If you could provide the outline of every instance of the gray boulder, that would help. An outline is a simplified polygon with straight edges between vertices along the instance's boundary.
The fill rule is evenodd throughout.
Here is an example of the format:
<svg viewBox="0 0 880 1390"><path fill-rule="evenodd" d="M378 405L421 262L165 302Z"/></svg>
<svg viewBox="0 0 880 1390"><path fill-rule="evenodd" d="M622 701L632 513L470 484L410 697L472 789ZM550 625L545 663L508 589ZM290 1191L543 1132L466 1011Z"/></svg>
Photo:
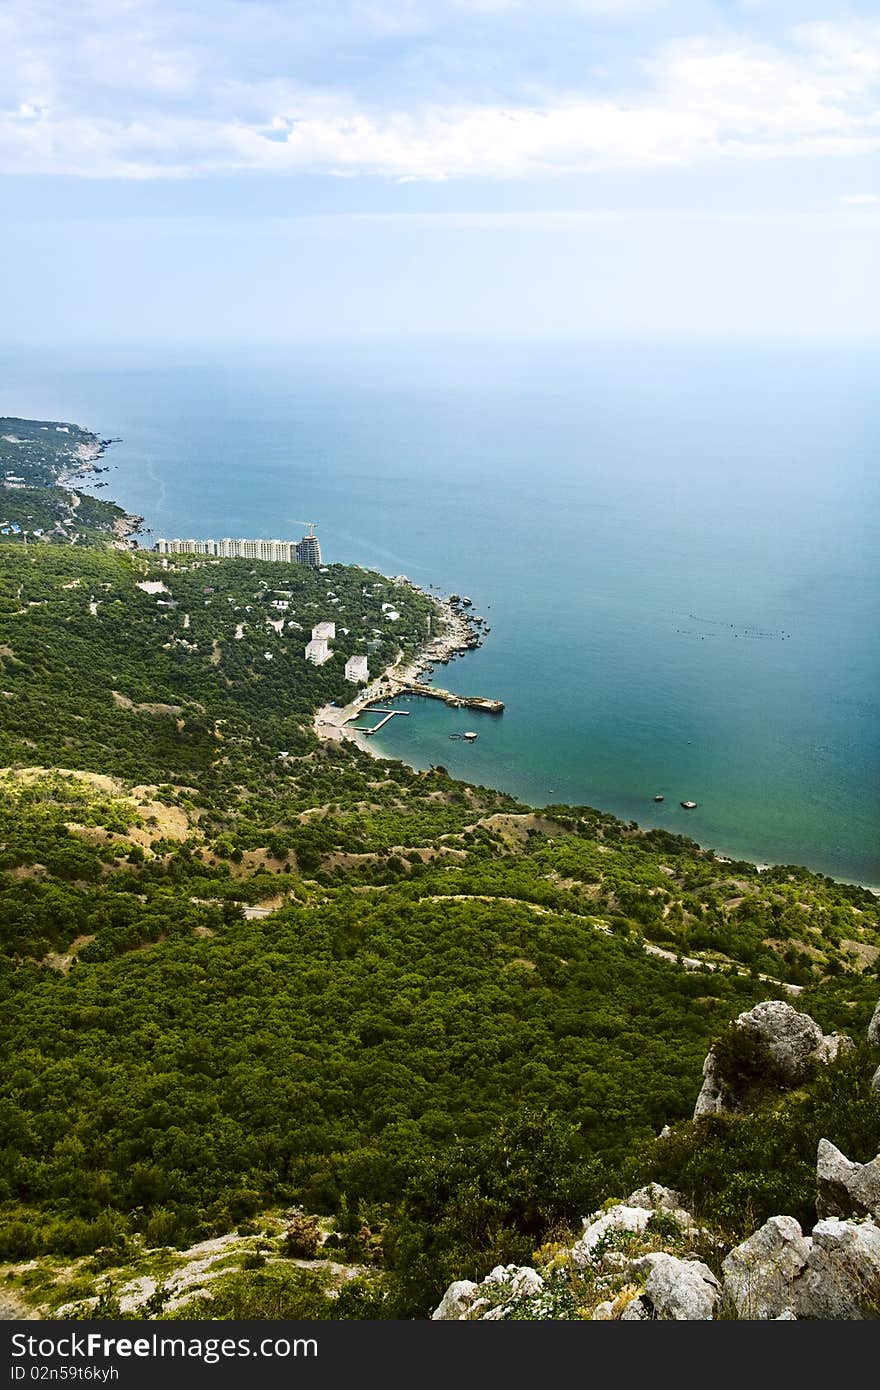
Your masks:
<svg viewBox="0 0 880 1390"><path fill-rule="evenodd" d="M496 1266L484 1280L481 1288L491 1284L502 1285L513 1297L527 1297L537 1293L544 1287L544 1280L532 1267L511 1265L505 1266Z"/></svg>
<svg viewBox="0 0 880 1390"><path fill-rule="evenodd" d="M793 1083L801 1077L806 1063L811 1060L829 1061L845 1046L852 1045L850 1040L836 1034L824 1035L820 1027L809 1015L798 1011L784 1001L768 1000L739 1015L736 1021L737 1025L754 1033L762 1039L783 1075Z"/></svg>
<svg viewBox="0 0 880 1390"><path fill-rule="evenodd" d="M880 1095L880 1066L877 1070L872 1078L871 1085L872 1090L877 1094Z"/></svg>
<svg viewBox="0 0 880 1390"><path fill-rule="evenodd" d="M454 1320L462 1318L471 1306L477 1296L479 1286L468 1280L454 1281L447 1289L439 1305L432 1313L432 1320Z"/></svg>
<svg viewBox="0 0 880 1390"><path fill-rule="evenodd" d="M740 1319L751 1320L775 1319L791 1311L796 1299L796 1285L807 1266L812 1247L812 1241L804 1236L798 1222L790 1216L776 1216L771 1218L755 1233L729 1253L722 1264L724 1304Z"/></svg>
<svg viewBox="0 0 880 1390"><path fill-rule="evenodd" d="M799 1319L854 1320L876 1319L880 1314L880 1229L872 1222L857 1223L830 1218L817 1223L812 1232L812 1246L807 1269L798 1282L795 1310Z"/></svg>
<svg viewBox="0 0 880 1390"><path fill-rule="evenodd" d="M576 1266L583 1268L594 1260L614 1231L643 1232L651 1216L650 1210L621 1203L613 1206L603 1213L596 1213L590 1218L585 1218L583 1234L572 1248L572 1257Z"/></svg>
<svg viewBox="0 0 880 1390"><path fill-rule="evenodd" d="M437 1308L432 1314L432 1320L496 1320L505 1318L515 1300L532 1296L544 1289L544 1280L532 1267L511 1265L497 1266L478 1284L468 1280L456 1281L449 1286Z"/></svg>
<svg viewBox="0 0 880 1390"><path fill-rule="evenodd" d="M606 1300L598 1304L594 1309L592 1315L592 1320L613 1320L614 1300Z"/></svg>
<svg viewBox="0 0 880 1390"><path fill-rule="evenodd" d="M682 1194L658 1184L650 1184L637 1190L624 1200L627 1207L644 1208L650 1211L665 1211L673 1214L678 1218L692 1219L684 1208L684 1198Z"/></svg>
<svg viewBox="0 0 880 1390"><path fill-rule="evenodd" d="M717 1074L717 1065L715 1052L713 1047L706 1056L703 1066L703 1081L696 1101L693 1118L698 1118L702 1115L719 1113L727 1108L721 1082Z"/></svg>
<svg viewBox="0 0 880 1390"><path fill-rule="evenodd" d="M863 1165L851 1161L829 1141L823 1138L819 1141L817 1157L817 1214L821 1220L828 1217L871 1216L880 1219L880 1156Z"/></svg>
<svg viewBox="0 0 880 1390"><path fill-rule="evenodd" d="M630 1301L621 1315L619 1321L642 1320L653 1320L655 1316L651 1307L644 1297L640 1296Z"/></svg>
<svg viewBox="0 0 880 1390"><path fill-rule="evenodd" d="M839 1034L824 1035L818 1024L808 1015L779 1000L767 1000L738 1015L735 1026L753 1033L764 1042L783 1080L793 1085L801 1078L808 1063L813 1062L829 1063L840 1051L853 1047L851 1039ZM704 1062L702 1086L695 1105L694 1118L735 1108L718 1074L716 1051L713 1046Z"/></svg>
<svg viewBox="0 0 880 1390"><path fill-rule="evenodd" d="M656 1317L661 1320L712 1320L721 1292L721 1286L712 1271L703 1262L681 1259L659 1251L653 1258L651 1271L645 1284L644 1297L649 1300Z"/></svg>
<svg viewBox="0 0 880 1390"><path fill-rule="evenodd" d="M868 1041L876 1045L880 1045L880 1001L879 999L873 1015L869 1023L867 1031Z"/></svg>
<svg viewBox="0 0 880 1390"><path fill-rule="evenodd" d="M572 1257L575 1264L581 1268L594 1261L615 1230L638 1234L644 1232L654 1212L662 1212L674 1218L683 1231L693 1230L695 1224L692 1216L682 1205L683 1199L680 1194L662 1186L651 1184L636 1191L622 1203L618 1203L607 1209L598 1211L583 1220L583 1233L572 1249Z"/></svg>

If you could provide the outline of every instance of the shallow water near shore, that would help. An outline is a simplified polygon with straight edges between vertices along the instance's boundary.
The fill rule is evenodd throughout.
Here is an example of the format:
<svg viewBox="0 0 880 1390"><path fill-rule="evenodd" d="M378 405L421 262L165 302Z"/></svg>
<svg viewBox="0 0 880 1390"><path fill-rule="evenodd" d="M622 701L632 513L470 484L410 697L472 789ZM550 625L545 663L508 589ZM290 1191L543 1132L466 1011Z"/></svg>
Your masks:
<svg viewBox="0 0 880 1390"><path fill-rule="evenodd" d="M500 718L415 699L370 742L383 753L511 791L528 802L588 804L690 836L727 854L765 862L801 863L844 879L880 885L880 716L877 620L880 604L877 349L866 346L620 344L374 348L264 354L197 351L174 363L159 353L64 361L20 355L4 364L0 413L73 420L124 441L107 453L106 496L145 516L155 535L299 535L302 519L316 519L326 560L360 563L471 596L492 629L481 649L437 670L439 685L506 701ZM467 728L479 734L473 745L448 737Z"/></svg>

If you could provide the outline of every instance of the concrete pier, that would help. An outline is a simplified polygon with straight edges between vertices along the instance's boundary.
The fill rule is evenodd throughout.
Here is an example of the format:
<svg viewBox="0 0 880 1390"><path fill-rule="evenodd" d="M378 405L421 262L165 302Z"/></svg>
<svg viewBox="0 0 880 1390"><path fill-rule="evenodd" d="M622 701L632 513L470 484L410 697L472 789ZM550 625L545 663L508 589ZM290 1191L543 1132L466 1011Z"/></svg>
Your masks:
<svg viewBox="0 0 880 1390"><path fill-rule="evenodd" d="M371 735L377 732L396 715L408 716L410 711L394 710L385 710L379 709L374 712L383 713L384 717L375 725L370 728L359 730L366 735Z"/></svg>
<svg viewBox="0 0 880 1390"><path fill-rule="evenodd" d="M503 701L474 696L462 696L435 686L416 681L397 682L397 694L408 693L441 700L449 706L455 708L469 708L495 714L503 713L505 707Z"/></svg>

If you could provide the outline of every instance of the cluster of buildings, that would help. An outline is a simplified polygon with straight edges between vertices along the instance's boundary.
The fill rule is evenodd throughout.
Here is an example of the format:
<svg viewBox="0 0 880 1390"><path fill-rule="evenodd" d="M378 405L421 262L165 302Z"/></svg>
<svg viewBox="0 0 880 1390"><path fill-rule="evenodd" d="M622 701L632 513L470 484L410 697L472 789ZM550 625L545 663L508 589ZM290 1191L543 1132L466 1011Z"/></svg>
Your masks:
<svg viewBox="0 0 880 1390"><path fill-rule="evenodd" d="M334 655L329 645L330 641L335 639L336 631L335 623L330 621L321 621L312 628L312 636L305 648L305 659L317 666L322 666ZM356 684L369 679L368 660L365 655L354 655L345 662L345 679Z"/></svg>
<svg viewBox="0 0 880 1390"><path fill-rule="evenodd" d="M162 555L191 553L202 554L219 558L241 558L279 562L296 563L317 569L322 564L320 544L317 536L309 533L298 541L274 539L239 539L225 538L220 540L174 539L158 539L154 546L155 551Z"/></svg>

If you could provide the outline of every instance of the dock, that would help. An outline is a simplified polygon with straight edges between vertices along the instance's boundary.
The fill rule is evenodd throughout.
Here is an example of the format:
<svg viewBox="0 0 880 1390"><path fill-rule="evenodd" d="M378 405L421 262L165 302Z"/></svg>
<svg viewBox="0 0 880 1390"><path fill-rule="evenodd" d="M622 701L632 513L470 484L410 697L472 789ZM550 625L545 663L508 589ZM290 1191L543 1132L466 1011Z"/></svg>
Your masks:
<svg viewBox="0 0 880 1390"><path fill-rule="evenodd" d="M373 712L383 714L384 717L375 725L369 728L358 730L366 735L371 735L377 732L396 715L408 716L410 712L401 710L391 710L379 707L368 707Z"/></svg>
<svg viewBox="0 0 880 1390"><path fill-rule="evenodd" d="M503 701L477 696L467 696L459 695L436 686L414 681L397 682L397 694L412 694L428 698L439 699L452 708L468 708L494 714L502 713L505 707Z"/></svg>

